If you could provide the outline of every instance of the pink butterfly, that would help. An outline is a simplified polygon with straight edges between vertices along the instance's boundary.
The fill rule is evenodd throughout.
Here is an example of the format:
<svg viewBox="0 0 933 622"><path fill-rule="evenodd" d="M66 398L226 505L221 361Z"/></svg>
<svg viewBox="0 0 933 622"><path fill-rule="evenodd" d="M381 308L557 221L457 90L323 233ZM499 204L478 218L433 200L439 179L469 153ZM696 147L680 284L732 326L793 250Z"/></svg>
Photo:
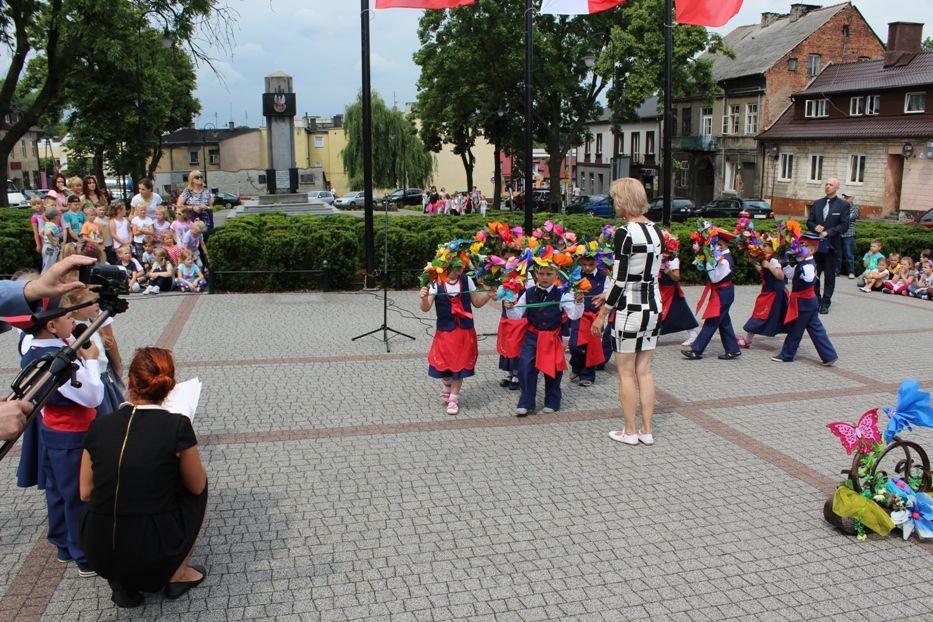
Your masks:
<svg viewBox="0 0 933 622"><path fill-rule="evenodd" d="M865 412L855 426L845 422L834 422L827 425L831 432L840 439L847 453L851 454L854 449L859 448L864 443L869 452L873 444L881 443L882 439L877 427L878 421L878 408Z"/></svg>

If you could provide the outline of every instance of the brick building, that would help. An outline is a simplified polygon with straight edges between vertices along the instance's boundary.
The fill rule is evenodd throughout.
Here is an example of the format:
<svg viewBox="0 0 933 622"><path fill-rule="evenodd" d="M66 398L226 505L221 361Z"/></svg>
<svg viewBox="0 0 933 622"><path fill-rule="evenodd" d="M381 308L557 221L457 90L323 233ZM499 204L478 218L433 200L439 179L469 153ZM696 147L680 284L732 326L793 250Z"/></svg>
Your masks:
<svg viewBox="0 0 933 622"><path fill-rule="evenodd" d="M761 198L766 192L762 171L766 163L764 154L756 139L757 134L772 123L788 106L792 94L801 90L829 64L881 58L884 53L884 45L851 1L824 7L808 4L791 4L788 14L763 13L760 23L739 27L724 37L724 44L736 54L734 58L719 55L707 56L713 63L713 76L724 92L710 104L704 94L676 101L674 113L674 157L681 164L675 176L675 192L701 205L722 194Z"/></svg>
<svg viewBox="0 0 933 622"><path fill-rule="evenodd" d="M802 215L810 202L822 195L822 185L828 177L837 177L842 182L842 191L855 196L863 216L885 216L900 211L924 211L933 207L933 106L927 103L933 87L933 53L920 53L923 24L898 22L889 25L888 51L883 60L839 64L827 67L812 84L794 95L792 104L776 122L758 137L769 155L766 184L776 213Z"/></svg>

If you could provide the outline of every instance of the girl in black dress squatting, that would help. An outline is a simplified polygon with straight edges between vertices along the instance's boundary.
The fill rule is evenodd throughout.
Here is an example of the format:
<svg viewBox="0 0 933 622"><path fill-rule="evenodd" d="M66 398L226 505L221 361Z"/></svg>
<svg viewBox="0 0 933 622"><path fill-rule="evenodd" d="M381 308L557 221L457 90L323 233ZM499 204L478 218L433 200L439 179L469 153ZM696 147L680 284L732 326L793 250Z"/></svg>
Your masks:
<svg viewBox="0 0 933 622"><path fill-rule="evenodd" d="M698 323L691 309L686 300L684 292L680 285L680 264L677 254L679 250L679 240L667 231L662 229L664 237L664 251L659 278L659 289L662 303L660 335L672 334L686 330L690 331L687 340L681 345L691 345L697 333Z"/></svg>

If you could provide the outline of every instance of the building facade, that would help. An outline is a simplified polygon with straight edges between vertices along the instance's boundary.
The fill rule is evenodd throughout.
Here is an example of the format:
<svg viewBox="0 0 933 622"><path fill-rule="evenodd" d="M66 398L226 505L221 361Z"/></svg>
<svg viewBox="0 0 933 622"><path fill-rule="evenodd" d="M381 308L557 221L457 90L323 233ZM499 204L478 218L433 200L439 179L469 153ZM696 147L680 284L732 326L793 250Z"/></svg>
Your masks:
<svg viewBox="0 0 933 622"><path fill-rule="evenodd" d="M16 144L8 155L7 168L5 172L5 179L12 181L14 186L20 189L39 189L45 187L46 180L40 165L40 149L41 134L38 127L32 127ZM19 112L14 110L5 115L0 122L0 136L4 136L6 132L18 119Z"/></svg>
<svg viewBox="0 0 933 622"><path fill-rule="evenodd" d="M619 124L614 127L611 122L611 112L607 110L599 119L587 123L588 131L587 141L576 150L576 183L583 195L607 194L612 180L619 177L634 177L642 180L651 199L659 190L658 157L661 134L660 116L658 112L658 97L650 97L636 111L637 122Z"/></svg>
<svg viewBox="0 0 933 622"><path fill-rule="evenodd" d="M769 160L765 182L776 213L802 215L813 200L822 196L825 180L834 176L841 181L842 191L855 197L863 217L881 217L903 212L918 212L933 208L933 105L927 103L933 92L933 53L920 53L923 24L893 23L889 26L888 52L882 60L839 64L828 67L806 88L794 94L792 104L773 125L758 136Z"/></svg>
<svg viewBox="0 0 933 622"><path fill-rule="evenodd" d="M852 2L826 6L792 3L787 14L764 12L759 23L739 27L724 37L724 45L733 51L734 59L721 54L704 56L712 62L713 77L721 87L722 94L711 100L702 94L675 102L673 144L677 169L675 173L675 195L690 198L699 206L723 194L758 198L766 195L764 168L768 163L755 135L771 124L789 105L792 94L805 88L827 65L882 58L884 45Z"/></svg>

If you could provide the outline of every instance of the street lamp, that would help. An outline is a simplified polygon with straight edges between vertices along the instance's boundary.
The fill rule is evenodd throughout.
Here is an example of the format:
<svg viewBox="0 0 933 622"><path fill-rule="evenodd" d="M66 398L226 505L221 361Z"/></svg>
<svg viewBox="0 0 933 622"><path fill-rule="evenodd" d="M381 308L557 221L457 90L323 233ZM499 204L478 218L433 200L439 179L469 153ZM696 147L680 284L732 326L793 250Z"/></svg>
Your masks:
<svg viewBox="0 0 933 622"><path fill-rule="evenodd" d="M592 70L595 65L597 59L595 53L589 51L584 54L582 58L584 63L588 70Z"/></svg>
<svg viewBox="0 0 933 622"><path fill-rule="evenodd" d="M203 126L201 135L202 143L202 150L203 177L204 187L208 188L208 162L205 153L205 148L207 133L212 128L216 133L216 126L212 123L208 122Z"/></svg>

